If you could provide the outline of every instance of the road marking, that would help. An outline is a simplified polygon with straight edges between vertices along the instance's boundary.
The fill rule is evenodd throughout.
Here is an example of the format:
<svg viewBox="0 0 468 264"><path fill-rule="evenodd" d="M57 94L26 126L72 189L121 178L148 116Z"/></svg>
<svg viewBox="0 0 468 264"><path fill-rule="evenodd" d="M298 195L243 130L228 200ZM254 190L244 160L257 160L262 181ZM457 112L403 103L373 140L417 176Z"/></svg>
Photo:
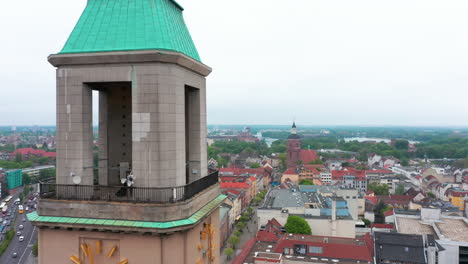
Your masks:
<svg viewBox="0 0 468 264"><path fill-rule="evenodd" d="M36 228L34 225L33 230L31 234L31 237L28 243L28 245L31 243L31 241L34 237L34 232ZM24 255L26 252L28 248L28 246L27 247L26 245L24 252L23 250L23 254L21 256L21 258L20 258L18 263L21 263L21 261L24 256Z"/></svg>

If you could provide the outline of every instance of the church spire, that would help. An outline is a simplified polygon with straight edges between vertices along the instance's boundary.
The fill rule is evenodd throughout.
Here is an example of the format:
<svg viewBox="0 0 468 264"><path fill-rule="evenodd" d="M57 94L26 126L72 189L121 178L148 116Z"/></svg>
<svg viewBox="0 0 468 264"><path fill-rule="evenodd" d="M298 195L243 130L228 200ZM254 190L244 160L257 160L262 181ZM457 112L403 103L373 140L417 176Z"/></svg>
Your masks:
<svg viewBox="0 0 468 264"><path fill-rule="evenodd" d="M291 134L297 134L297 131L295 122L294 120L291 130Z"/></svg>

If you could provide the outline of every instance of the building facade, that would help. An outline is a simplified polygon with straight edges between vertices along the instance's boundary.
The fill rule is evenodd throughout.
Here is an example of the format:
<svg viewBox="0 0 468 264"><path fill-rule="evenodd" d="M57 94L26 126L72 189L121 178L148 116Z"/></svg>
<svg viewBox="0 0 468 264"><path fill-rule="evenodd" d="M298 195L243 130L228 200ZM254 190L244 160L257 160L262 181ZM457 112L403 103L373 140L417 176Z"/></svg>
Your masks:
<svg viewBox="0 0 468 264"><path fill-rule="evenodd" d="M208 171L206 143L206 77L212 69L202 63L183 19L183 8L173 0L115 0L111 1L89 0L82 15L61 52L49 56L48 60L57 70L57 170L55 182L40 184L40 200L37 212L27 214L30 221L39 228L39 263L153 263L157 264L172 263L219 263L220 223L219 207L227 197L219 193L218 172ZM93 167L92 91L98 92L99 104L98 168Z"/></svg>

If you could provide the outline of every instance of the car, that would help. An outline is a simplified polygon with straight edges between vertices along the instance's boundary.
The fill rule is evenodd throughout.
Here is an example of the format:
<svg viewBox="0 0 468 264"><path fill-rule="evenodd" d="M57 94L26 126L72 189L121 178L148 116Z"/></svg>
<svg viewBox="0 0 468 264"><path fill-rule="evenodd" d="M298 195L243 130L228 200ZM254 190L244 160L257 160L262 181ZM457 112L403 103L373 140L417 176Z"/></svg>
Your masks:
<svg viewBox="0 0 468 264"><path fill-rule="evenodd" d="M20 225L18 226L19 230L25 229L24 228L24 226L22 225Z"/></svg>
<svg viewBox="0 0 468 264"><path fill-rule="evenodd" d="M15 252L13 253L12 254L12 258L17 258L18 254Z"/></svg>
<svg viewBox="0 0 468 264"><path fill-rule="evenodd" d="M26 218L22 218L22 222L25 222L26 220Z"/></svg>
<svg viewBox="0 0 468 264"><path fill-rule="evenodd" d="M24 241L24 236L19 236L19 240L20 242Z"/></svg>
<svg viewBox="0 0 468 264"><path fill-rule="evenodd" d="M21 232L19 230L16 234L17 236L21 236Z"/></svg>
<svg viewBox="0 0 468 264"><path fill-rule="evenodd" d="M29 207L26 207L25 210L28 211L29 209Z"/></svg>

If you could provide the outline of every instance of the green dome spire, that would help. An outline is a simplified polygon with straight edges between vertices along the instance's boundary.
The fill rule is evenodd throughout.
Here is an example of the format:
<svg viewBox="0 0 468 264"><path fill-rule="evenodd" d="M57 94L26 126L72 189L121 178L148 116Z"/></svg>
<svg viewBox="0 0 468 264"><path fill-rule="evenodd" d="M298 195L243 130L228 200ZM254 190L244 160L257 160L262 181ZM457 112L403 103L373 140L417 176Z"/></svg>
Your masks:
<svg viewBox="0 0 468 264"><path fill-rule="evenodd" d="M179 52L200 61L200 58L184 21L182 13L183 9L178 3L172 0L88 0L88 3L77 24L60 53L78 53L97 52L116 51L149 50L153 49Z"/></svg>

